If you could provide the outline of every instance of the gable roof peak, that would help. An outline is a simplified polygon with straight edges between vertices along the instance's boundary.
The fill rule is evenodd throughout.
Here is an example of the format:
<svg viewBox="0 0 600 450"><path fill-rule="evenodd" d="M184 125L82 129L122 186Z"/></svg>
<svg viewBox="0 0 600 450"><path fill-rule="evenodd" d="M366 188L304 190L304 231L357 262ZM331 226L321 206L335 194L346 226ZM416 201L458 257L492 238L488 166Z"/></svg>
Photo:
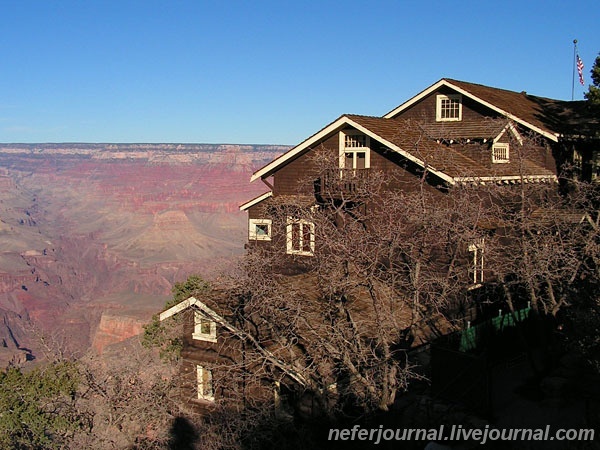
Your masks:
<svg viewBox="0 0 600 450"><path fill-rule="evenodd" d="M553 141L557 142L559 133L548 122L546 106L559 101L530 95L524 92L517 92L449 78L443 78L426 89L383 116L385 118L394 118L421 100L437 91L443 86L451 88L465 97L480 104L501 115Z"/></svg>

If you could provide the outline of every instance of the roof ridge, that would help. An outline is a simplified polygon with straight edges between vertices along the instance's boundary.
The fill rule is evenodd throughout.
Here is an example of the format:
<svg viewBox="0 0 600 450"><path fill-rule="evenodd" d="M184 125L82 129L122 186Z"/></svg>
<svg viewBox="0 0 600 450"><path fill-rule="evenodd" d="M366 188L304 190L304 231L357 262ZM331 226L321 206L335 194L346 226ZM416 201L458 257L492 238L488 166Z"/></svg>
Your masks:
<svg viewBox="0 0 600 450"><path fill-rule="evenodd" d="M348 117L360 117L378 119L384 119L388 120L384 117L380 116L367 115L359 114L343 114L343 116Z"/></svg>
<svg viewBox="0 0 600 450"><path fill-rule="evenodd" d="M541 96L539 95L531 94L526 91L517 91L509 89L492 86L484 84L449 78L445 78L441 79L451 83L461 83L467 85L477 86L483 88L497 91L501 91L524 96L527 97L547 100L554 101L566 102L570 103L570 101Z"/></svg>

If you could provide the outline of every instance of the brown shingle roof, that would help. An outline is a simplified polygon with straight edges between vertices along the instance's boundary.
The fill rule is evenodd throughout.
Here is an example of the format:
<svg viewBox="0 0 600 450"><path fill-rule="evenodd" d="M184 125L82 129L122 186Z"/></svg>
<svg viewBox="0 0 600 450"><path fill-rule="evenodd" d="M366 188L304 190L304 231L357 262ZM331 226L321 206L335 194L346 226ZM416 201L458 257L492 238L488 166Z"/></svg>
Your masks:
<svg viewBox="0 0 600 450"><path fill-rule="evenodd" d="M482 118L478 120L465 120L458 122L446 122L424 123L419 125L429 137L433 139L443 139L447 140L454 139L476 139L480 138L491 139L499 135L502 130L506 127L509 121L502 119Z"/></svg>
<svg viewBox="0 0 600 450"><path fill-rule="evenodd" d="M428 166L453 178L469 178L518 177L522 176L531 177L544 177L553 178L554 174L551 170L541 167L530 160L521 160L518 164L496 164L491 168L483 165L450 147L438 144L428 138L418 124L409 120L380 118L376 117L353 115L347 115L348 118L381 138L413 156Z"/></svg>
<svg viewBox="0 0 600 450"><path fill-rule="evenodd" d="M434 139L466 139L489 138L497 136L503 121L467 120L455 123L434 124L426 125L420 128L416 124L409 126L395 117L422 95L432 89L444 85L458 89L498 112L502 112L551 139L557 140L557 134L582 135L591 136L598 132L600 117L598 111L581 102L568 102L556 100L450 79L442 79L427 90L387 114L384 118L354 115L344 115L339 118L292 149L254 173L251 180L267 177L291 160L310 150L313 144L334 132L347 119L353 120L419 160L443 173L441 176L462 177L466 175L477 177L520 176L555 177L554 173L530 161L524 161L516 172L514 164L499 164L492 168L481 165L452 148L437 146Z"/></svg>
<svg viewBox="0 0 600 450"><path fill-rule="evenodd" d="M544 105L549 102L554 102L554 100L530 95L524 92L517 92L451 79L445 79L450 83L491 104L517 117L550 133L554 132L543 119L544 115Z"/></svg>
<svg viewBox="0 0 600 450"><path fill-rule="evenodd" d="M583 101L564 101L531 95L524 92L517 92L446 78L446 81L495 106L543 130L553 134L572 134L593 135L598 132L600 121L600 109Z"/></svg>

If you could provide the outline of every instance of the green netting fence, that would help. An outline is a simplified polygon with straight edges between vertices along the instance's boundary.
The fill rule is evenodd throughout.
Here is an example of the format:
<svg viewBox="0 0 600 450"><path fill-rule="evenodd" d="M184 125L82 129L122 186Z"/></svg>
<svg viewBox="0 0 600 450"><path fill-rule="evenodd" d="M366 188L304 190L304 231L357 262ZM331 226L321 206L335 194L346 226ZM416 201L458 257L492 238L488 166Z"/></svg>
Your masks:
<svg viewBox="0 0 600 450"><path fill-rule="evenodd" d="M476 349L479 343L482 339L484 335L488 335L490 331L499 333L510 327L514 327L516 323L526 320L529 316L531 309L532 308L528 307L514 312L501 313L492 319L466 329L461 332L459 351L464 352Z"/></svg>

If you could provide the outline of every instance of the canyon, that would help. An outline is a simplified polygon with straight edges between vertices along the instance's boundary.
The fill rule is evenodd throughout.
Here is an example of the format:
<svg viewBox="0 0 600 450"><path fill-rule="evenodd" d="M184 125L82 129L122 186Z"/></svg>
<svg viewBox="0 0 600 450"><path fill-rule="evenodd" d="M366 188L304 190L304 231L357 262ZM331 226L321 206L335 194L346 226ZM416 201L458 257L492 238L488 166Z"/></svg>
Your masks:
<svg viewBox="0 0 600 450"><path fill-rule="evenodd" d="M247 236L246 216L239 211L239 205L268 190L262 183L248 183L251 173L289 148L274 145L160 144L0 144L0 327L0 365L44 359L46 353L60 351L73 356L91 350L101 353L107 348L141 332L144 324L163 307L175 282L184 280L192 273L208 278L216 276L242 254Z"/></svg>

